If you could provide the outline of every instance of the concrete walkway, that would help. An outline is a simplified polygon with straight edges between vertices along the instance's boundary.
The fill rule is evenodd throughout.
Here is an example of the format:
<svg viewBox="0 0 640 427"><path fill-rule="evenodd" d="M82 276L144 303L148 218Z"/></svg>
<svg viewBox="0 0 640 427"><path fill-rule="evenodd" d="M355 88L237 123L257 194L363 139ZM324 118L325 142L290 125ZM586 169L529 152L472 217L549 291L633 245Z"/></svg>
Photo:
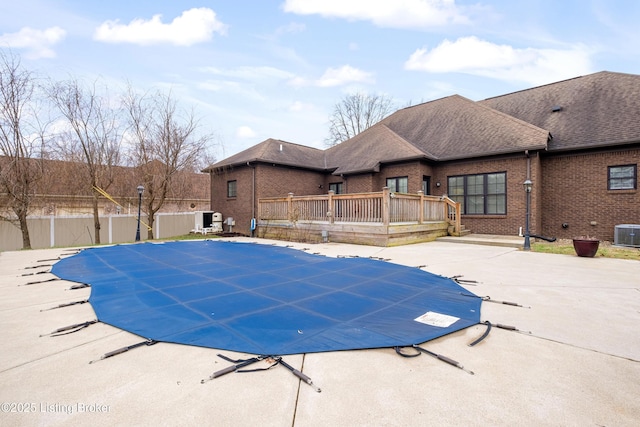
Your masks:
<svg viewBox="0 0 640 427"><path fill-rule="evenodd" d="M524 237L516 236L495 235L483 234L475 234L470 234L458 237L452 236L447 236L438 238L437 241L442 242L457 243L470 244L519 248L523 248L524 244ZM535 239L531 237L531 242L535 241Z"/></svg>
<svg viewBox="0 0 640 427"><path fill-rule="evenodd" d="M201 384L201 380L230 364L217 357L217 350L162 343L142 347L89 365L109 351L140 342L141 338L100 322L71 335L39 337L60 327L96 319L89 303L45 311L60 304L89 298L90 289L68 290L72 284L61 280L32 284L27 283L54 278L48 273L26 276L22 274L47 271L50 260L70 252L60 249L0 253L0 397L2 426L64 425L81 426L146 425L287 426L526 425L535 426L640 426L640 262L524 252L510 247L436 242L388 248L338 244L291 244L297 248L330 256L350 255L379 257L446 276L461 275L470 291L494 300L516 302L528 308L485 302L482 308L482 320L514 326L521 332L493 328L488 338L473 348L467 345L482 334L486 328L479 325L424 344L427 349L456 360L476 374L472 375L426 355L415 358L401 358L391 348L288 356L284 360L306 374L323 390L319 394L282 367L254 373L229 374ZM238 358L246 355L223 351L225 355ZM286 244L257 239L258 243ZM227 240L252 241L248 237ZM267 367L266 361L252 366Z"/></svg>

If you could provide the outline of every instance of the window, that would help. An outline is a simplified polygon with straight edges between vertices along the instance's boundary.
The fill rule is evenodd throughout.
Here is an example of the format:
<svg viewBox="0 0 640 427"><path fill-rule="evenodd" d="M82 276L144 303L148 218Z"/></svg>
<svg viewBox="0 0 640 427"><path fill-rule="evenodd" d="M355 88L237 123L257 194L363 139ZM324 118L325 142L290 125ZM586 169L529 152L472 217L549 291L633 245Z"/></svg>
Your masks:
<svg viewBox="0 0 640 427"><path fill-rule="evenodd" d="M392 178L386 178L386 186L389 188L390 192L408 193L408 177L396 177Z"/></svg>
<svg viewBox="0 0 640 427"><path fill-rule="evenodd" d="M608 189L612 190L633 189L637 189L637 169L636 165L624 165L620 166L608 166Z"/></svg>
<svg viewBox="0 0 640 427"><path fill-rule="evenodd" d="M461 204L461 210L463 214L472 215L502 215L506 214L506 172L496 173L448 177L448 194L451 199Z"/></svg>
<svg viewBox="0 0 640 427"><path fill-rule="evenodd" d="M334 192L334 194L343 194L343 184L342 182L338 182L336 183L330 183L329 186L329 190Z"/></svg>
<svg viewBox="0 0 640 427"><path fill-rule="evenodd" d="M235 180L231 181L227 181L227 197L229 198L233 198L237 197L237 182L238 181Z"/></svg>

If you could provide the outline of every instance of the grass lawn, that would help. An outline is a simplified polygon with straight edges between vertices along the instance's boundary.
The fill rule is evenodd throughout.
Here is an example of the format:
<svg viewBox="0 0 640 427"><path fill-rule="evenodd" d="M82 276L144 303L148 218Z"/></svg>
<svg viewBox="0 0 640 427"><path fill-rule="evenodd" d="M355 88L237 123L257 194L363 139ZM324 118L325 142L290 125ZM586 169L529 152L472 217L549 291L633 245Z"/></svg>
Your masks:
<svg viewBox="0 0 640 427"><path fill-rule="evenodd" d="M634 248L615 247L609 242L601 241L596 257L601 257L636 260L640 260L640 249ZM552 243L544 242L537 242L532 244L531 247L532 251L538 252L558 254L575 255L575 251L571 240L564 240L564 239Z"/></svg>

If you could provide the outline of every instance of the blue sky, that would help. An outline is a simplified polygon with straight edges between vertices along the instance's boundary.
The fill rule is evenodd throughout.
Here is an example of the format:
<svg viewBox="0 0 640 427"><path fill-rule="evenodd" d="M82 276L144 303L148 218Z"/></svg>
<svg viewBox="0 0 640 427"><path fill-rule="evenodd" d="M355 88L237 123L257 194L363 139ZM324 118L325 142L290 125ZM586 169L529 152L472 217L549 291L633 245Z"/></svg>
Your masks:
<svg viewBox="0 0 640 427"><path fill-rule="evenodd" d="M456 94L477 100L603 70L639 74L640 70L640 2L616 0L274 0L133 0L87 1L5 0L0 17L0 47L19 53L24 66L55 79L73 78L92 81L100 76L114 92L131 82L137 90L168 89L186 106L195 108L205 131L217 134L220 145L216 152L219 160L271 137L323 149L328 132L328 118L335 104L348 94L357 91L392 97L400 107Z"/></svg>

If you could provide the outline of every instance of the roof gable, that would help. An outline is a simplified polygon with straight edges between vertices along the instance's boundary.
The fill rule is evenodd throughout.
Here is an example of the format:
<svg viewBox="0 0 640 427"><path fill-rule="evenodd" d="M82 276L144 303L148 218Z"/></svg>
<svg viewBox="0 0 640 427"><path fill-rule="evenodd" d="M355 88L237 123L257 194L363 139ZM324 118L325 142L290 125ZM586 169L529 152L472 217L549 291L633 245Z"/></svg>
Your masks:
<svg viewBox="0 0 640 427"><path fill-rule="evenodd" d="M260 162L273 163L282 165L295 166L313 169L325 169L324 160L324 151L315 148L270 138L262 142L210 166L203 171L209 172L215 169L231 166L244 165L248 162Z"/></svg>
<svg viewBox="0 0 640 427"><path fill-rule="evenodd" d="M480 101L484 105L548 130L554 138L549 144L549 150L582 149L592 147L613 145L640 141L640 75L617 73L605 71L533 88Z"/></svg>
<svg viewBox="0 0 640 427"><path fill-rule="evenodd" d="M331 148L326 151L327 164L331 169L335 168L334 174L363 172L378 170L380 163L426 157L423 152L393 132L384 124L379 123L369 128L352 138Z"/></svg>

